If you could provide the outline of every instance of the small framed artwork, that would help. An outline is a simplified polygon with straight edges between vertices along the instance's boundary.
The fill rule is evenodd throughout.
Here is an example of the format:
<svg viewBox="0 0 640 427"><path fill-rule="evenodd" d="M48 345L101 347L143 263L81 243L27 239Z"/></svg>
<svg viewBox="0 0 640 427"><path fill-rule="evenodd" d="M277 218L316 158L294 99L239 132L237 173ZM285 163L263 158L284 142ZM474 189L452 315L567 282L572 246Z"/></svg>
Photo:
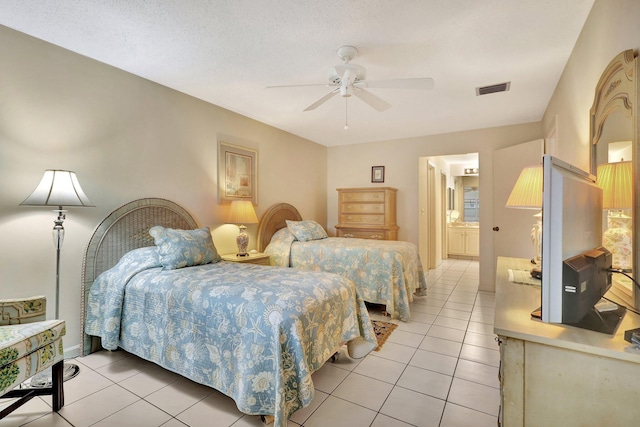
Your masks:
<svg viewBox="0 0 640 427"><path fill-rule="evenodd" d="M251 200L255 206L258 201L257 174L258 151L230 144L220 141L218 149L218 203L220 204L237 200Z"/></svg>
<svg viewBox="0 0 640 427"><path fill-rule="evenodd" d="M383 166L374 166L372 167L371 176L371 182L374 183L384 183L385 177L385 167Z"/></svg>

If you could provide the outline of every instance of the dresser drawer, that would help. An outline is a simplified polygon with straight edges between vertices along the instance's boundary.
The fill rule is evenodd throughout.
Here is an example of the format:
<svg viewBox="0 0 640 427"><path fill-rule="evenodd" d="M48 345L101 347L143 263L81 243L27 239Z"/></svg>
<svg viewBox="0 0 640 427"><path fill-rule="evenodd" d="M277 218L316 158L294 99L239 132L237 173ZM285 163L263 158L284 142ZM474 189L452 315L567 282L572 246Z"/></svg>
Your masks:
<svg viewBox="0 0 640 427"><path fill-rule="evenodd" d="M380 191L372 192L367 192L360 191L358 192L344 192L340 194L340 202L385 202L385 193Z"/></svg>
<svg viewBox="0 0 640 427"><path fill-rule="evenodd" d="M340 224L362 224L381 225L385 225L385 219L384 215L372 215L350 214L340 214Z"/></svg>
<svg viewBox="0 0 640 427"><path fill-rule="evenodd" d="M378 214L384 214L385 210L385 205L382 203L344 203L342 206L342 213L355 213Z"/></svg>
<svg viewBox="0 0 640 427"><path fill-rule="evenodd" d="M338 229L337 235L338 237L353 238L358 238L378 240L396 240L395 232L391 231L379 230L368 230L346 229Z"/></svg>
<svg viewBox="0 0 640 427"><path fill-rule="evenodd" d="M347 228L347 229L338 230L338 237L346 237L362 239L385 240L393 240L391 239L387 239L387 233L381 230L356 230Z"/></svg>

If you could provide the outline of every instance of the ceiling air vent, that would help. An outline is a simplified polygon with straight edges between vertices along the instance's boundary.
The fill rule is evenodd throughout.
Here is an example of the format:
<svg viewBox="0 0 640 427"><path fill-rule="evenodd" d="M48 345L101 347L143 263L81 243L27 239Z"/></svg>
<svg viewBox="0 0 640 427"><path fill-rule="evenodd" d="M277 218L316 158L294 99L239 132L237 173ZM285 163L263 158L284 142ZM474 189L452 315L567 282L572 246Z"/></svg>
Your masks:
<svg viewBox="0 0 640 427"><path fill-rule="evenodd" d="M477 87L476 90L476 94L477 96L489 94L499 92L504 92L509 90L510 86L510 82L507 82L503 83L481 87Z"/></svg>

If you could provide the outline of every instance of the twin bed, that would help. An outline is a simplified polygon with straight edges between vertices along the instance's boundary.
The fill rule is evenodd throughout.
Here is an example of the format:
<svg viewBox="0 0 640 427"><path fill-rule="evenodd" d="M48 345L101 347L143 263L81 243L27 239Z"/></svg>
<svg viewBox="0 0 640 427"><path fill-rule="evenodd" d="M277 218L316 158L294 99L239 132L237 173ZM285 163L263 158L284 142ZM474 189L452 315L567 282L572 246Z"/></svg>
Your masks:
<svg viewBox="0 0 640 427"><path fill-rule="evenodd" d="M275 427L285 426L290 414L312 402L314 391L311 375L346 343L350 357L361 358L378 345L360 289L350 280L338 274L292 268L269 267L220 261L208 228L200 229L188 211L165 199L141 199L125 205L111 213L96 229L88 245L83 262L81 326L83 333L81 354L86 355L101 348L112 350L120 348L200 383L214 388L232 398L240 411L248 414L273 416ZM378 299L400 313L424 280L418 258L412 267L418 272L417 285L406 283L402 262L392 262L389 266L393 271L393 292L380 292ZM278 230L284 228L274 219L282 218L283 223L291 217L285 210L299 216L294 207L278 205L266 214L259 232L259 247Z"/></svg>
<svg viewBox="0 0 640 427"><path fill-rule="evenodd" d="M346 342L350 356L361 358L378 345L365 305L352 283L338 275L220 261L210 240L209 229L197 229L196 222L187 211L172 202L161 199L144 199L129 203L110 214L96 229L88 245L83 262L81 325L84 335L80 352L85 355L102 347L112 351L120 348L200 383L215 388L233 399L240 411L249 414L274 416L275 427L285 426L290 415L311 402L314 392L311 374L318 369Z"/></svg>
<svg viewBox="0 0 640 427"><path fill-rule="evenodd" d="M391 317L406 321L410 320L410 306L414 293L418 295L426 295L426 284L417 248L414 244L407 242L328 237L322 227L312 221L304 221L296 208L290 204L283 203L272 206L261 218L258 230L258 251L268 253L271 257L271 264L308 271L320 271L336 273L353 281L365 301L386 306L386 311Z"/></svg>

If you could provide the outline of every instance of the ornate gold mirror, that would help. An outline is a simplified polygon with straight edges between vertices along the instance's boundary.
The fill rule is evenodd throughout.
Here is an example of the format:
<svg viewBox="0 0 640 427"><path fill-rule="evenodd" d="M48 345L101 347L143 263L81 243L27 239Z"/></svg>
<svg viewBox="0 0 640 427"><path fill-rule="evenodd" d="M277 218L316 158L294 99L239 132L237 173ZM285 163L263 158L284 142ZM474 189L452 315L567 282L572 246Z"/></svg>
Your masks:
<svg viewBox="0 0 640 427"><path fill-rule="evenodd" d="M603 73L596 87L594 102L590 112L591 173L598 177L598 183L603 186L606 224L603 224L603 245L613 253L613 266L639 276L640 268L638 258L640 222L640 210L638 206L640 186L633 184L640 168L640 162L637 158L639 140L638 135L638 115L636 101L638 97L637 60L632 50L626 50L615 56ZM613 292L625 302L640 309L640 293L630 280L620 274L614 274Z"/></svg>

